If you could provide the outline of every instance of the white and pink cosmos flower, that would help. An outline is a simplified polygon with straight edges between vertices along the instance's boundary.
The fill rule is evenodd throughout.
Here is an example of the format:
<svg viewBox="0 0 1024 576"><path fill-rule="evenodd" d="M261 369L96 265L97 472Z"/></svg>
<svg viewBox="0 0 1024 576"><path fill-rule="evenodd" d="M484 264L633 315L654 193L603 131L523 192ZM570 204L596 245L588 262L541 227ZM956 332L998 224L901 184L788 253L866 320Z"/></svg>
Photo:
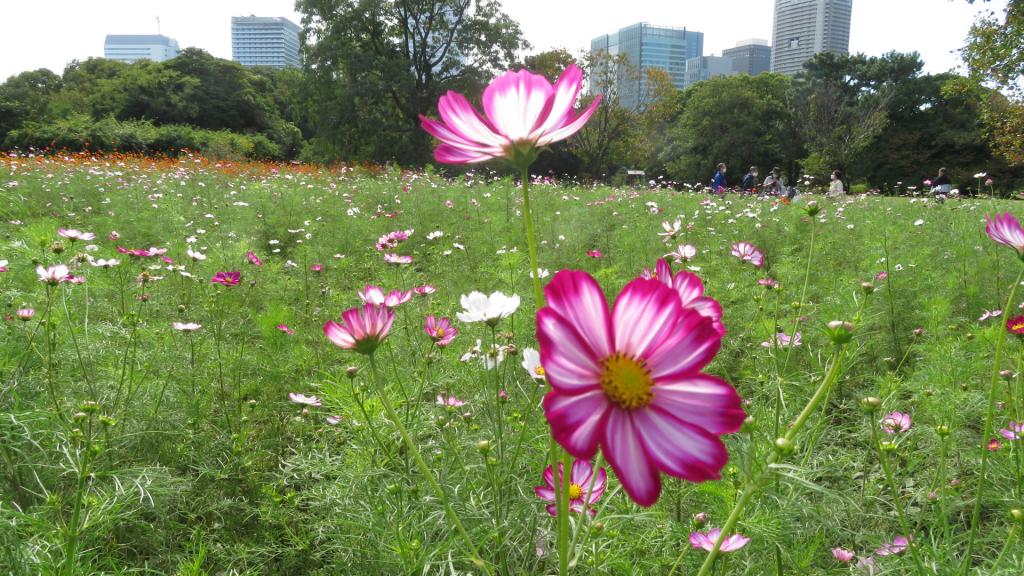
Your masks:
<svg viewBox="0 0 1024 576"><path fill-rule="evenodd" d="M892 541L881 546L874 551L876 555L881 556L897 555L905 551L909 544L911 539L904 536L897 536Z"/></svg>
<svg viewBox="0 0 1024 576"><path fill-rule="evenodd" d="M1011 421L1006 428L1000 430L998 433L1008 440L1013 441L1024 439L1024 422L1015 422Z"/></svg>
<svg viewBox="0 0 1024 576"><path fill-rule="evenodd" d="M732 245L732 255L744 262L748 262L758 268L764 267L764 254L752 244L747 242L737 242Z"/></svg>
<svg viewBox="0 0 1024 576"><path fill-rule="evenodd" d="M461 164L482 162L494 158L508 159L519 165L530 163L544 146L570 137L582 128L596 110L601 98L597 97L577 115L573 109L583 85L583 71L571 64L553 85L543 76L524 70L507 72L490 83L484 91L482 101L486 118L482 118L463 94L449 91L439 99L438 108L441 122L420 115L421 127L441 142L436 148L434 153L436 161L451 164Z"/></svg>
<svg viewBox="0 0 1024 576"><path fill-rule="evenodd" d="M55 286L61 283L68 281L70 275L68 266L61 264L45 267L41 265L36 267L36 271L39 281L51 286Z"/></svg>
<svg viewBox="0 0 1024 576"><path fill-rule="evenodd" d="M394 308L411 300L412 295L412 291L393 290L385 295L381 287L373 285L366 285L363 290L358 291L357 294L364 303L387 307L388 308Z"/></svg>
<svg viewBox="0 0 1024 576"><path fill-rule="evenodd" d="M606 488L607 473L604 468L600 468L595 476L592 464L585 460L575 459L572 465L569 478L570 485L568 491L570 512L580 513L586 510L592 517L598 512L591 506L600 499ZM552 466L548 466L543 473L544 484L534 488L535 493L540 499L552 503L545 506L550 516L557 516L556 493L556 481ZM560 461L558 465L558 486L564 485L564 466Z"/></svg>
<svg viewBox="0 0 1024 576"><path fill-rule="evenodd" d="M89 241L95 239L95 234L91 232L86 232L76 229L71 229L59 228L57 231L58 235L72 241L72 242L80 240L85 241Z"/></svg>
<svg viewBox="0 0 1024 576"><path fill-rule="evenodd" d="M175 330L183 332L193 332L198 330L202 327L200 324L193 322L176 322L178 321L172 323L172 326Z"/></svg>
<svg viewBox="0 0 1024 576"><path fill-rule="evenodd" d="M853 551L840 547L836 547L831 550L831 553L834 559L842 563L849 563L854 559L855 555Z"/></svg>
<svg viewBox="0 0 1024 576"><path fill-rule="evenodd" d="M436 346L440 347L444 347L450 344L458 334L458 329L452 326L450 319L444 317L438 318L433 315L428 315L425 320L423 328L425 333L431 338Z"/></svg>
<svg viewBox="0 0 1024 576"><path fill-rule="evenodd" d="M671 257L677 263L687 262L693 259L696 255L696 248L692 245L687 244L683 245L679 245L676 251L666 254L665 258Z"/></svg>
<svg viewBox="0 0 1024 576"><path fill-rule="evenodd" d="M384 259L385 263L399 265L405 265L413 263L413 257L408 255L404 255L389 253L384 253Z"/></svg>
<svg viewBox="0 0 1024 576"><path fill-rule="evenodd" d="M903 433L909 431L911 427L911 418L909 414L895 411L885 416L880 423L882 429L888 434L892 435L898 433Z"/></svg>
<svg viewBox="0 0 1024 576"><path fill-rule="evenodd" d="M714 548L714 544L721 535L721 528L712 528L706 533L699 532L695 531L690 534L689 539L690 543L693 548L702 549L709 552ZM741 549L750 541L750 538L738 533L731 535L723 540L719 550L723 553L726 553Z"/></svg>
<svg viewBox="0 0 1024 576"><path fill-rule="evenodd" d="M996 242L1010 247L1015 249L1020 257L1024 259L1024 230L1016 217L1008 212L1007 213L999 214L992 218L986 215L986 233L990 238Z"/></svg>
<svg viewBox="0 0 1024 576"><path fill-rule="evenodd" d="M324 324L323 330L325 335L332 343L341 348L352 350L362 354L372 354L387 336L395 318L394 312L388 308L371 304L366 304L361 307L348 309L341 314L341 322L331 320Z"/></svg>
<svg viewBox="0 0 1024 576"><path fill-rule="evenodd" d="M451 395L447 396L441 395L436 395L436 403L440 406L448 408L456 408L464 406L466 402L456 397Z"/></svg>
<svg viewBox="0 0 1024 576"><path fill-rule="evenodd" d="M731 385L719 378L701 372L719 350L721 338L712 319L683 306L678 293L658 280L635 279L622 290L610 312L602 289L588 273L577 271L560 271L545 288L547 306L537 312L537 333L542 364L551 389L542 403L555 440L575 457L591 460L599 447L631 499L646 507L659 500L662 473L696 482L719 478L729 455L719 436L739 430L745 416L739 395Z"/></svg>
<svg viewBox="0 0 1024 576"><path fill-rule="evenodd" d="M288 397L291 402L297 404L317 407L321 406L321 402L319 398L315 396L308 396L298 393L289 393Z"/></svg>

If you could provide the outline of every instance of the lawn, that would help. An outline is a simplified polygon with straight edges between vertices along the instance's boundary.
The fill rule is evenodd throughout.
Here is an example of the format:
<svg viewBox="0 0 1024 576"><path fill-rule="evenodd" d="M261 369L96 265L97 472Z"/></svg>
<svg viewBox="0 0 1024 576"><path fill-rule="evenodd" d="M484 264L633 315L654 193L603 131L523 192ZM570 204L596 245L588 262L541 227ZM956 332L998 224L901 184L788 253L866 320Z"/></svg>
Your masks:
<svg viewBox="0 0 1024 576"><path fill-rule="evenodd" d="M486 170L448 180L427 172L316 169L297 165L215 163L198 157L169 160L81 156L0 159L0 297L4 306L0 345L0 570L3 574L550 574L558 571L557 525L533 488L544 484L551 433L541 402L549 386L522 366L528 350L538 348L520 188ZM733 195L722 197L658 188L626 189L537 181L530 190L545 285L565 268L589 272L610 301L631 281L683 244L696 247L688 262L667 258L673 269L694 271L722 307L726 335L707 371L736 387L748 417L741 430L723 437L730 455L721 480L693 483L663 475L659 502L649 508L634 504L604 458L608 485L589 513L569 513L571 574L696 574L709 553L691 545L691 533L722 527L738 500L747 500L734 528L750 542L718 558L716 574L1005 574L1024 574L1019 532L1024 483L1023 447L1010 427L1024 419L1024 340L1005 332L1024 296L1009 300L1023 267L1015 252L985 236L986 213L1021 212L1016 203L980 198L935 201L920 197L804 196L791 203ZM378 381L366 356L331 344L322 326L362 302L368 285L402 291L390 332L373 355ZM461 297L475 291L519 296L518 308L494 325L460 321ZM485 564L480 569L417 462L419 453ZM423 327L427 315L449 318L459 333L447 346L437 346ZM761 269L731 254L735 242L751 243L766 256ZM40 281L36 268L68 265L52 285ZM239 281L211 282L219 272L240 272ZM96 236L74 240L57 229L76 229ZM411 263L386 263L385 254L411 257ZM399 423L419 451L407 449ZM849 563L834 548L855 553Z"/></svg>

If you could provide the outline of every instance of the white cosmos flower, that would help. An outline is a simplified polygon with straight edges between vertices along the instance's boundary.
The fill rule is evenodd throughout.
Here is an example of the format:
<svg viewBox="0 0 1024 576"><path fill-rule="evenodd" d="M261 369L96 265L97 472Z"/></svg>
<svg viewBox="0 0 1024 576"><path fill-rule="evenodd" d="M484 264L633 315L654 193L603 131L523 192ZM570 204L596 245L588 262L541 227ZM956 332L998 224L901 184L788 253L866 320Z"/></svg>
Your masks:
<svg viewBox="0 0 1024 576"><path fill-rule="evenodd" d="M460 301L465 310L456 314L459 320L466 323L483 322L493 326L501 319L509 316L515 312L520 303L520 297L516 295L508 296L500 292L495 292L488 296L474 290L468 295L462 295Z"/></svg>
<svg viewBox="0 0 1024 576"><path fill-rule="evenodd" d="M549 277L550 273L548 269L540 268L537 276L541 279ZM529 273L530 278L534 278L534 272L532 269Z"/></svg>
<svg viewBox="0 0 1024 576"><path fill-rule="evenodd" d="M539 380L545 380L545 371L541 365L539 353L538 351L532 348L525 348L522 353L523 360L522 363L523 368L529 373L532 378Z"/></svg>

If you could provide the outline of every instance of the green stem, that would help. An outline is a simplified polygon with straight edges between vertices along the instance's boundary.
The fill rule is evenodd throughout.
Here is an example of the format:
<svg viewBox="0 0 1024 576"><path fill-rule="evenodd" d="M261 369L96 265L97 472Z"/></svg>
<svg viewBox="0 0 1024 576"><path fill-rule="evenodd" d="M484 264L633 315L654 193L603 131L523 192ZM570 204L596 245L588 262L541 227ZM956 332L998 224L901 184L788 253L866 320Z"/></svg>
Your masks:
<svg viewBox="0 0 1024 576"><path fill-rule="evenodd" d="M481 559L473 542L458 516L452 508L445 492L438 483L430 469L427 465L405 426L393 407L381 383L379 374L374 355L370 353L369 358L374 385L389 418L393 421L409 451L413 457L423 476L442 503L446 514L465 544L468 548L473 564L490 576L491 571L487 564Z"/></svg>
<svg viewBox="0 0 1024 576"><path fill-rule="evenodd" d="M988 405L983 435L980 442L981 458L981 464L972 515L967 548L964 556L962 573L966 575L970 569L972 554L980 518L982 496L984 492L989 452L987 443L992 433L998 383L1004 345L1006 338L1006 330L1000 325L998 332L988 399ZM1024 277L1024 268L1023 266L1011 288L1004 310L1010 310L1014 299L1017 288Z"/></svg>
<svg viewBox="0 0 1024 576"><path fill-rule="evenodd" d="M764 468L758 476L750 480L740 498L735 504L722 528L721 532L712 549L699 570L697 576L708 576L719 554L722 543L732 532L745 508L763 483L773 472L772 466L781 458L782 452L774 449L766 459ZM789 430L781 439L782 444L792 444L793 440L828 393L838 376L845 356L842 348L834 359L824 378Z"/></svg>
<svg viewBox="0 0 1024 576"><path fill-rule="evenodd" d="M998 567L1009 549L1017 534L1019 526L1019 523L1013 524L1002 549L991 568L991 573L995 574Z"/></svg>
<svg viewBox="0 0 1024 576"><path fill-rule="evenodd" d="M790 338L794 338L799 327L802 310L806 297L813 258L816 230L816 216L811 216L811 231L805 269L804 279L791 333L789 334ZM791 344L788 348L785 360L783 366L783 372L788 366L792 352L795 347Z"/></svg>
<svg viewBox="0 0 1024 576"><path fill-rule="evenodd" d="M535 307L538 311L544 304L544 299L539 270L536 236L532 215L529 192L529 178L528 167L522 167L522 185L524 205L524 218L533 289L535 301Z"/></svg>
<svg viewBox="0 0 1024 576"><path fill-rule="evenodd" d="M913 533L911 533L910 528L890 464L889 457L882 449L878 436L878 432L873 421L869 421L872 439L889 488L900 525L906 536L913 560L916 566L918 574L926 574L924 567L918 552Z"/></svg>

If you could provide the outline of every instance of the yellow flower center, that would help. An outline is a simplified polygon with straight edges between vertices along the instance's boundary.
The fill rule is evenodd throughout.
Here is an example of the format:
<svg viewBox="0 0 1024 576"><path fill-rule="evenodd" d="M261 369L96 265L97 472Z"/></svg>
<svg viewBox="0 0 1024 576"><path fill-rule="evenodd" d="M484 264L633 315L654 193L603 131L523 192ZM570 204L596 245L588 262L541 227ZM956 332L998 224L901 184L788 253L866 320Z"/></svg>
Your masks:
<svg viewBox="0 0 1024 576"><path fill-rule="evenodd" d="M539 376L545 376L546 374L545 370L542 366L538 365L535 369L535 374Z"/></svg>
<svg viewBox="0 0 1024 576"><path fill-rule="evenodd" d="M630 357L617 353L604 360L600 382L602 387L609 399L623 409L633 409L646 407L653 399L653 380L644 360Z"/></svg>
<svg viewBox="0 0 1024 576"><path fill-rule="evenodd" d="M439 327L435 329L435 336L439 338L443 337L445 335L445 331L444 328Z"/></svg>
<svg viewBox="0 0 1024 576"><path fill-rule="evenodd" d="M569 488L568 493L570 500L575 500L581 498L583 494L583 489L579 484L572 483Z"/></svg>
<svg viewBox="0 0 1024 576"><path fill-rule="evenodd" d="M1012 331L1019 331L1024 330L1024 322L1017 322L1010 325L1011 332Z"/></svg>

